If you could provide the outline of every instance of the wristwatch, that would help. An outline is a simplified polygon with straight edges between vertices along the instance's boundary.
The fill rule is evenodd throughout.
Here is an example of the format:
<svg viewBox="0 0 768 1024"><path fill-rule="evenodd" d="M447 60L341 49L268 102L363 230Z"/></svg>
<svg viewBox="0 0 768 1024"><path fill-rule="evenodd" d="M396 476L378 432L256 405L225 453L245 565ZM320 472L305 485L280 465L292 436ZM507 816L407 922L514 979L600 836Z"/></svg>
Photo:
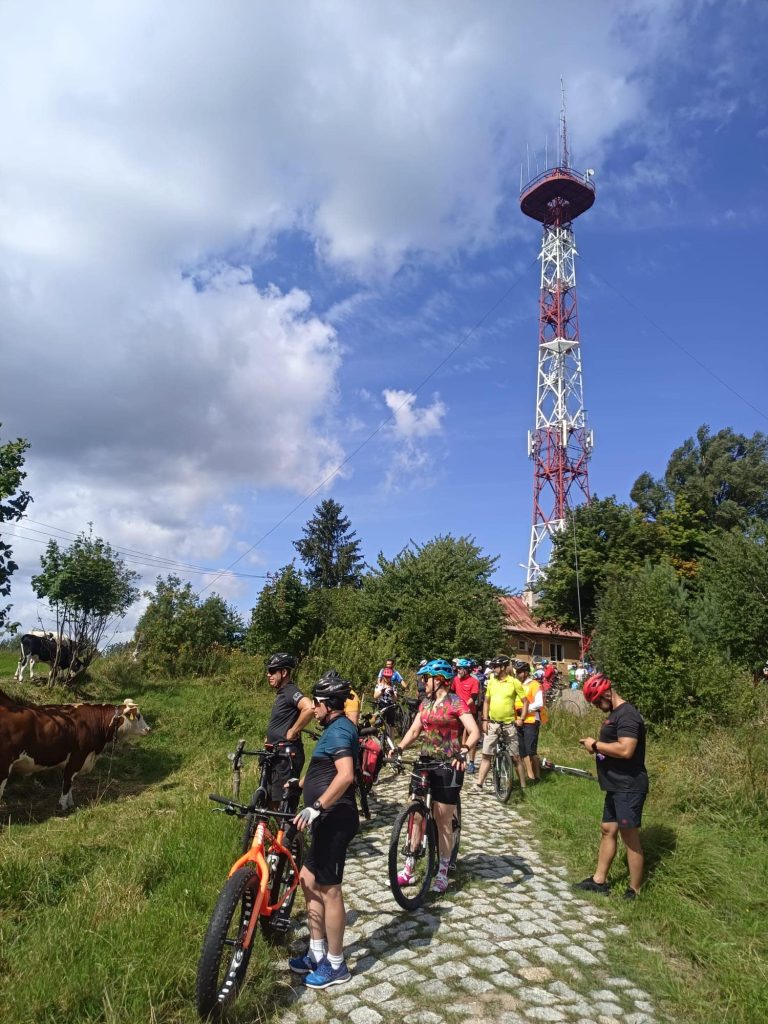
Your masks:
<svg viewBox="0 0 768 1024"><path fill-rule="evenodd" d="M313 802L312 808L318 812L322 812L324 809L319 799Z"/></svg>
<svg viewBox="0 0 768 1024"><path fill-rule="evenodd" d="M591 752L593 755L597 754L597 746L598 740L594 740L592 745Z"/></svg>

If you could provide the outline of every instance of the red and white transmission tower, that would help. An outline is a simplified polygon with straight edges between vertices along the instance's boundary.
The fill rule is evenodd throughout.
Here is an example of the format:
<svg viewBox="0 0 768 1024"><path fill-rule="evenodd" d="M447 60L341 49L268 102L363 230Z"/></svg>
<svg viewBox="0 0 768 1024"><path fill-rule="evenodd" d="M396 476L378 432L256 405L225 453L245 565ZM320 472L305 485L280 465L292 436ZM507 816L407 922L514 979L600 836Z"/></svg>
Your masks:
<svg viewBox="0 0 768 1024"><path fill-rule="evenodd" d="M527 586L530 591L546 569L550 555L553 535L564 526L567 508L580 499L589 500L588 463L593 445L593 434L587 427L584 405L576 293L575 258L577 254L572 227L573 220L594 205L595 193L591 170L580 175L570 165L564 101L561 107L559 164L537 175L520 192L520 206L524 214L542 223L541 274L536 422L534 430L529 433L529 457L534 461L533 517L527 568Z"/></svg>

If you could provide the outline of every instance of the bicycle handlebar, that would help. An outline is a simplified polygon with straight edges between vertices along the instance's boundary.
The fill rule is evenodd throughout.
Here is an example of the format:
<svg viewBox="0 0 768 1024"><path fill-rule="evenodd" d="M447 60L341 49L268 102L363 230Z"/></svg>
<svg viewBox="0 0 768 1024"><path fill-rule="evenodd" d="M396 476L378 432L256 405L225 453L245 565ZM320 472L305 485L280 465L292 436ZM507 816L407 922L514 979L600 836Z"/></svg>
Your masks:
<svg viewBox="0 0 768 1024"><path fill-rule="evenodd" d="M254 813L261 817L267 818L284 819L288 819L293 820L295 813L274 811L240 803L228 797L223 797L216 794L209 794L210 801L224 805L224 813L243 816L249 813Z"/></svg>

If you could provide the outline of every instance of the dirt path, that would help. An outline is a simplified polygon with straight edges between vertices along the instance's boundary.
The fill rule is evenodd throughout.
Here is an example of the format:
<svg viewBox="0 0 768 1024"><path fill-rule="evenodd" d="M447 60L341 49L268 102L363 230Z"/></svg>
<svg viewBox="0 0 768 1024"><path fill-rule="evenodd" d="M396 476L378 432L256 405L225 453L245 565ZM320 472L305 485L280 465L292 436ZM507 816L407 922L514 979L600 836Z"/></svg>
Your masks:
<svg viewBox="0 0 768 1024"><path fill-rule="evenodd" d="M531 824L512 808L499 805L492 796L473 793L470 778L464 787L462 844L458 870L444 896L433 895L419 912L410 915L397 906L387 885L386 858L392 818L407 796L405 783L389 779L379 786L379 799L372 804L373 818L362 826L348 857L344 883L348 925L345 944L352 981L318 992L308 991L291 975L290 1007L280 1015L284 1024L306 1022L369 1024L531 1024L535 1022L568 1022L572 1024L656 1024L651 998L628 980L611 974L604 965L605 943L619 941L627 928L613 921L609 909L574 897L564 868L553 863L533 837ZM494 834L481 835L481 808L490 810Z"/></svg>

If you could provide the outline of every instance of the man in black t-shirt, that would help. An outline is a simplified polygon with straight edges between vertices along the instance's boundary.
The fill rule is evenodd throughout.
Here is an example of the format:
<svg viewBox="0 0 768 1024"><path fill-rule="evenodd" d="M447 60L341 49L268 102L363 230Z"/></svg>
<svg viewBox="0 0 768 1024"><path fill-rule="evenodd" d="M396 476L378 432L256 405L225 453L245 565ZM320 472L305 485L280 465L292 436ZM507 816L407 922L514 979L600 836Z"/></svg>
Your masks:
<svg viewBox="0 0 768 1024"><path fill-rule="evenodd" d="M595 756L599 784L605 795L597 868L594 875L577 884L576 889L605 893L609 891L607 876L617 850L617 835L620 834L626 849L630 884L624 895L625 900L635 899L642 883L644 860L640 837L643 806L650 786L645 765L645 723L637 709L616 692L610 679L597 672L584 681L583 696L607 715L598 739L587 736L578 742Z"/></svg>
<svg viewBox="0 0 768 1024"><path fill-rule="evenodd" d="M290 777L299 778L305 760L301 731L313 716L313 705L311 700L304 696L292 680L292 672L296 665L296 658L286 653L278 653L271 656L267 664L268 684L277 691L267 729L266 742L277 744L289 744L283 749L292 754L291 760L281 759L274 767L272 773L272 789L270 795L272 806L276 808L282 797L284 785Z"/></svg>

